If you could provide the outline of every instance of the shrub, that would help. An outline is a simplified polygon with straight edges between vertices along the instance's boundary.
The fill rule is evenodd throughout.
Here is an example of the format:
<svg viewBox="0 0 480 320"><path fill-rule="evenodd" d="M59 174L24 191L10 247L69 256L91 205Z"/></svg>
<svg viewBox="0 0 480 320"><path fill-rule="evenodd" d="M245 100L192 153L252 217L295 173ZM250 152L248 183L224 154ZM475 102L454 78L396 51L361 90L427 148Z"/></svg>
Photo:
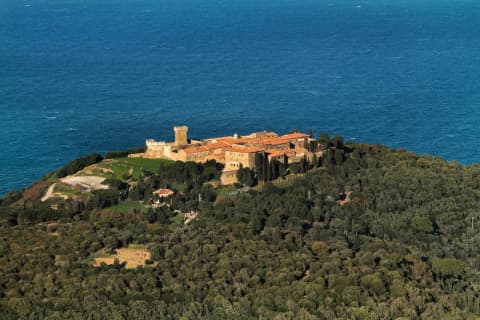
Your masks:
<svg viewBox="0 0 480 320"><path fill-rule="evenodd" d="M23 196L21 191L11 191L4 196L0 198L0 206L8 206L21 199L22 197Z"/></svg>
<svg viewBox="0 0 480 320"><path fill-rule="evenodd" d="M444 278L453 277L459 277L463 273L464 267L463 262L454 258L447 258L443 259L439 258L433 258L432 263L432 268L435 274L439 275L439 276Z"/></svg>
<svg viewBox="0 0 480 320"><path fill-rule="evenodd" d="M411 226L414 230L427 233L431 233L435 230L434 229L432 222L429 217L425 216L414 216L411 222Z"/></svg>
<svg viewBox="0 0 480 320"><path fill-rule="evenodd" d="M93 153L93 154L83 157L74 160L59 170L57 172L57 176L60 178L70 175L71 175L81 170L86 167L94 164L99 162L103 160L103 158L100 154L96 153Z"/></svg>
<svg viewBox="0 0 480 320"><path fill-rule="evenodd" d="M121 158L126 157L131 154L140 153L142 153L146 151L145 147L140 147L142 148L130 148L126 150L122 151L110 151L105 154L105 159Z"/></svg>

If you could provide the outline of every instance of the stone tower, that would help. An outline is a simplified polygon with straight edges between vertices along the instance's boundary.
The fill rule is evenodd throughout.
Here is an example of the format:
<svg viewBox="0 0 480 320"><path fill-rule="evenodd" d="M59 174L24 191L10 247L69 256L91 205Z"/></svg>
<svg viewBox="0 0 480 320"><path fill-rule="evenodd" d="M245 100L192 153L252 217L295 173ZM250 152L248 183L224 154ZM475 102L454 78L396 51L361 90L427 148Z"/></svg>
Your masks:
<svg viewBox="0 0 480 320"><path fill-rule="evenodd" d="M177 126L175 127L174 128L175 136L175 140L174 145L176 146L187 145L188 143L187 139L188 127L186 126Z"/></svg>

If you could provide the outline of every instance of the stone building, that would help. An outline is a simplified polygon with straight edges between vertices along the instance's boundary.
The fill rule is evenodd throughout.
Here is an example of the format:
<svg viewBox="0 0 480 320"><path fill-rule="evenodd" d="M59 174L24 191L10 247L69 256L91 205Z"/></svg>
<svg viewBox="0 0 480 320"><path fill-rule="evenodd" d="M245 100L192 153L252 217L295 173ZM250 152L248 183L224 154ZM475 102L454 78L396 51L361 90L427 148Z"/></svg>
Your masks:
<svg viewBox="0 0 480 320"><path fill-rule="evenodd" d="M187 134L188 136L188 127L186 126L176 126L175 128L174 126L175 137L174 146L180 146L187 145L188 143Z"/></svg>
<svg viewBox="0 0 480 320"><path fill-rule="evenodd" d="M241 167L255 169L255 155L260 152L265 151L261 148L249 147L242 147L234 146L225 152L225 170L237 170Z"/></svg>
<svg viewBox="0 0 480 320"><path fill-rule="evenodd" d="M174 126L175 142L156 141L152 139L146 140L146 152L143 154L131 155L136 157L140 156L148 158L161 158L173 160L201 162L205 162L209 160L214 160L225 165L221 180L222 184L229 184L237 182L236 174L240 167L255 169L255 155L261 152L268 156L269 161L273 159L283 162L287 161L290 163L298 162L304 157L311 159L314 155L306 147L311 139L310 135L299 132L294 132L280 136L276 133L264 131L260 132L255 132L245 136L239 136L235 134L231 136L203 139L205 140L193 141L188 139L188 126Z"/></svg>
<svg viewBox="0 0 480 320"><path fill-rule="evenodd" d="M174 131L175 137L174 142L157 141L153 139L146 139L146 151L143 155L143 157L148 158L162 158L166 159L187 161L185 154L180 154L179 151L189 145L188 138L188 126L174 126Z"/></svg>

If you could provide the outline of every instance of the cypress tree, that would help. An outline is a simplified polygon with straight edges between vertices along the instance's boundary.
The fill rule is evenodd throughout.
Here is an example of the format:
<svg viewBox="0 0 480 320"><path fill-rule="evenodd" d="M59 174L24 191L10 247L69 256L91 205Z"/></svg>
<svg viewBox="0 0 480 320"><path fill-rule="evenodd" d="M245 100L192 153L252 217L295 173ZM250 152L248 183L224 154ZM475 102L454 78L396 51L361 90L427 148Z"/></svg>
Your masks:
<svg viewBox="0 0 480 320"><path fill-rule="evenodd" d="M312 159L312 165L313 167L317 167L319 166L319 162L317 157L314 153Z"/></svg>
<svg viewBox="0 0 480 320"><path fill-rule="evenodd" d="M270 169L268 157L264 154L263 155L263 175L264 173L263 181L270 181L271 179L271 171Z"/></svg>
<svg viewBox="0 0 480 320"><path fill-rule="evenodd" d="M261 153L256 153L255 156L255 170L258 180L262 180L263 182L263 170L262 172L263 166L263 157Z"/></svg>

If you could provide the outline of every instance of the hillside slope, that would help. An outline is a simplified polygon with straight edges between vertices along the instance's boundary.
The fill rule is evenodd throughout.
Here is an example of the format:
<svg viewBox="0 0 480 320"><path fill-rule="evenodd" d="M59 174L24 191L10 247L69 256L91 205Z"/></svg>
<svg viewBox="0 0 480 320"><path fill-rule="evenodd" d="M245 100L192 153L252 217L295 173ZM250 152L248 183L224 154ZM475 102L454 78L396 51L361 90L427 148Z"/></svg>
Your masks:
<svg viewBox="0 0 480 320"><path fill-rule="evenodd" d="M213 188L210 183L218 177L219 169L214 163L205 166L189 163L160 166L158 172L138 177L135 186L114 203L106 202L52 212L47 208L13 208L8 201L3 200L0 251L0 319L64 319L327 319L477 319L480 315L479 244L480 166L467 166L376 145L348 144L342 157L327 156L299 178L266 184L261 188L238 189L238 193ZM96 267L93 260L97 253L134 245L148 248L151 257L144 267L130 269L122 262ZM131 203L148 204L151 189L170 186L176 193L164 207L139 209ZM198 218L185 225L179 214L190 210L198 212ZM47 211L40 216L38 209Z"/></svg>

